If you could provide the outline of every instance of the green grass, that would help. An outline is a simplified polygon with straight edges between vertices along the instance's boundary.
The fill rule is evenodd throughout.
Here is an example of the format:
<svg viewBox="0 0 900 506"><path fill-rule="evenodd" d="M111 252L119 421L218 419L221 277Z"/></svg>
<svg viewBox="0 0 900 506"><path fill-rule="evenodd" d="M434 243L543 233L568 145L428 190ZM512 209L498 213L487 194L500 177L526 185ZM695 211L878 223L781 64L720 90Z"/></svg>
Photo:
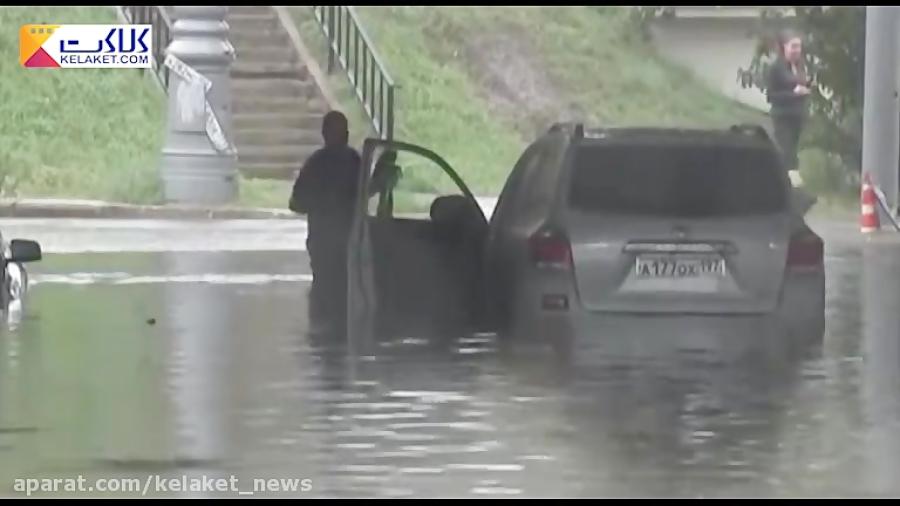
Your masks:
<svg viewBox="0 0 900 506"><path fill-rule="evenodd" d="M739 121L762 121L761 113L735 103L699 83L688 71L662 61L633 28L625 8L458 8L380 7L356 9L394 79L402 86L397 97L396 138L429 147L446 158L475 193L496 194L524 147L540 132L559 119L563 110L575 110L578 117L593 125L723 126ZM501 34L514 41L524 41L522 51L537 74L543 74L557 99L541 108L523 101L503 108L488 90L489 82L484 65L478 63L479 54L487 50L491 39L484 34ZM293 11L305 40L318 33L309 9L301 6ZM350 97L344 81L333 81L346 99ZM324 59L324 44L312 48ZM352 101L343 101L348 110L357 107Z"/></svg>
<svg viewBox="0 0 900 506"><path fill-rule="evenodd" d="M360 146L366 137L374 135L374 131L364 110L359 103L354 92L347 79L339 71L330 75L326 74L326 78L336 99L340 104L341 111L347 116L350 128L350 143L355 146ZM288 9L295 22L302 40L319 64L323 73L326 73L326 66L327 45L321 30L312 15L309 7L293 7Z"/></svg>
<svg viewBox="0 0 900 506"><path fill-rule="evenodd" d="M287 181L252 179L240 177L240 198L239 205L249 207L257 208L286 209L289 201L293 182Z"/></svg>
<svg viewBox="0 0 900 506"><path fill-rule="evenodd" d="M18 64L18 27L27 23L118 23L112 8L14 8L0 8L0 125L0 177L2 196L86 198L135 203L158 203L162 201L159 168L165 124L166 98L149 73L136 70L102 69L25 69ZM290 188L280 182L242 180L240 205L285 208Z"/></svg>
<svg viewBox="0 0 900 506"><path fill-rule="evenodd" d="M27 69L20 66L18 51L18 27L27 23L117 23L113 8L86 8L0 7L0 119L0 174L5 175L2 188L3 195L56 196L103 199L147 203L159 201L160 191L156 172L162 140L164 97L141 71L113 69Z"/></svg>
<svg viewBox="0 0 900 506"><path fill-rule="evenodd" d="M625 8L430 8L402 7L357 9L394 79L402 86L397 95L396 138L430 147L446 159L477 194L496 194L523 148L540 132L567 112L596 125L659 124L663 125L714 126L760 118L760 114L737 104L700 84L687 71L663 62L633 28ZM22 69L18 63L17 26L37 22L70 23L108 23L117 19L112 8L0 8L0 110L4 119L0 128L0 170L5 176L3 195L58 196L150 203L160 201L158 170L164 125L165 96L157 89L151 77L136 70L66 69ZM504 104L480 56L492 50L501 56L490 71L527 62L525 71L540 77L552 95L546 103L513 97ZM252 180L241 180L241 204L283 208L290 192L290 183ZM328 78L351 122L351 139L356 146L372 131L345 78L338 73ZM325 45L308 7L299 7L292 10L305 42L324 65ZM442 185L420 175L411 187ZM417 170L407 165L406 172L414 180ZM496 37L516 42L506 48Z"/></svg>

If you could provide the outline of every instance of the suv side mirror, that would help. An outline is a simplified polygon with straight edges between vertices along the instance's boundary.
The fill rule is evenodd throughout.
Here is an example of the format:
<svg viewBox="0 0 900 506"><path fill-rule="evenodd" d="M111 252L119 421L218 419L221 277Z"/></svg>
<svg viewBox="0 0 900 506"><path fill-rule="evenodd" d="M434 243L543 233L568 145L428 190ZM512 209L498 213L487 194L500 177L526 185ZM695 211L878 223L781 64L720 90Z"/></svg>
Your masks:
<svg viewBox="0 0 900 506"><path fill-rule="evenodd" d="M10 252L10 258L8 259L10 262L23 263L38 261L42 260L42 252L39 243L29 240L15 239L10 242L9 248Z"/></svg>

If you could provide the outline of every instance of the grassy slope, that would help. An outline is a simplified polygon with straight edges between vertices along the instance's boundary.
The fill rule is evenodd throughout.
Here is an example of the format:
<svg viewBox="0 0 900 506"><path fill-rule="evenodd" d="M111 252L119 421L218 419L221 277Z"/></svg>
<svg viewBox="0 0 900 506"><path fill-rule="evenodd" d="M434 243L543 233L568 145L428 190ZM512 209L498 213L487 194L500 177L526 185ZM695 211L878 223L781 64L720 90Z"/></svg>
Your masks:
<svg viewBox="0 0 900 506"><path fill-rule="evenodd" d="M543 69L567 102L579 106L589 123L609 125L648 124L696 126L719 126L742 120L759 120L762 115L729 100L699 84L688 72L663 62L631 29L626 8L380 8L358 8L361 19L394 77L402 86L398 99L396 137L435 149L451 163L476 193L496 193L524 146L533 139L533 129L522 122L533 119L496 109L489 94L479 86L483 73L462 48L482 34L501 31L529 40L535 65ZM307 7L294 10L301 32L308 40L317 35ZM317 56L324 54L322 45L315 46ZM335 81L342 91L347 86Z"/></svg>
<svg viewBox="0 0 900 506"><path fill-rule="evenodd" d="M116 23L115 12L110 8L8 8L0 8L0 135L0 170L15 177L16 184L8 180L3 188L4 192L32 196L60 196L146 202L157 201L159 194L156 172L162 137L164 98L140 71L111 69L24 69L18 63L18 27L27 23Z"/></svg>
<svg viewBox="0 0 900 506"><path fill-rule="evenodd" d="M718 125L752 117L756 114L699 85L687 72L658 60L646 43L633 36L623 8L402 8L359 8L364 23L396 80L403 86L398 95L397 137L433 148L447 159L477 193L495 194L524 146L533 138L533 128L522 126L527 121L542 123L554 118L535 118L497 108L482 84L483 72L461 48L481 34L504 31L528 40L533 64L544 72L568 104L576 104L592 124ZM157 169L163 131L164 96L139 71L22 69L18 64L17 25L30 22L114 22L115 14L109 8L1 8L0 13L0 111L4 120L0 130L0 170L15 171L18 193L146 202L158 201ZM246 204L284 206L287 184L262 181L243 181L241 201ZM354 126L352 136L356 145L369 133L362 113L339 74L330 78ZM306 7L293 9L305 41L317 55L324 55L324 45Z"/></svg>
<svg viewBox="0 0 900 506"><path fill-rule="evenodd" d="M663 61L639 35L629 21L629 8L591 7L590 8L526 9L516 13L511 21L534 35L545 66L550 74L560 81L572 100L590 111L592 122L608 125L651 125L712 127L733 124L735 120L761 119L760 113L726 98L699 82L689 71Z"/></svg>
<svg viewBox="0 0 900 506"><path fill-rule="evenodd" d="M8 177L0 187L4 196L87 198L138 203L157 203L162 200L158 172L165 125L165 96L153 81L154 77L137 70L100 69L24 69L18 63L18 26L28 23L118 23L114 10L110 8L50 8L0 8L0 123L0 174ZM242 181L240 205L284 207L286 202L277 185L266 181Z"/></svg>

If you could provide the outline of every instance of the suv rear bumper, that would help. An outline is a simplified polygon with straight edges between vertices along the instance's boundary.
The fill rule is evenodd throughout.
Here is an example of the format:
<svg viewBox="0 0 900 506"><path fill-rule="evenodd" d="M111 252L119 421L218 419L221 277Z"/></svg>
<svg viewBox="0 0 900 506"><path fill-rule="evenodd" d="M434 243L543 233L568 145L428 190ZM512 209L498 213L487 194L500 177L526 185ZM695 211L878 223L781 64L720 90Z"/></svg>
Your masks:
<svg viewBox="0 0 900 506"><path fill-rule="evenodd" d="M824 274L820 271L793 274L786 277L780 301L775 311L763 314L706 314L597 312L584 309L571 289L557 295L568 297L569 303L567 309L547 309L542 300L542 294L529 290L516 294L516 302L509 326L508 341L571 345L578 349L591 348L602 349L604 354L657 356L689 350L741 355L760 351L780 353L785 345L795 348L820 341L824 331Z"/></svg>

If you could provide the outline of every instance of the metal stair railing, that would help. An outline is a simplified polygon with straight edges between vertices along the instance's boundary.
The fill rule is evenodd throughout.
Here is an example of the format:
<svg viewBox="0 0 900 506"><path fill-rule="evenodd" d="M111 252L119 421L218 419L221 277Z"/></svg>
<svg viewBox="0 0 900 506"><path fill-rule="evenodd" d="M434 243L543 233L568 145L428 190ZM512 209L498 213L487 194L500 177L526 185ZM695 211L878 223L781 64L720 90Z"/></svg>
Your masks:
<svg viewBox="0 0 900 506"><path fill-rule="evenodd" d="M152 26L153 38L151 61L152 59L152 69L166 92L168 91L169 75L169 69L164 64L167 49L172 39L172 20L164 6L123 6L122 11L130 24L148 24Z"/></svg>
<svg viewBox="0 0 900 506"><path fill-rule="evenodd" d="M353 7L341 6L312 6L314 16L326 40L328 47L328 60L327 71L331 74L339 63L354 89L356 96L366 113L376 133L383 139L392 139L394 131L395 109L395 91L398 87L390 76L375 50L372 42L362 27Z"/></svg>

